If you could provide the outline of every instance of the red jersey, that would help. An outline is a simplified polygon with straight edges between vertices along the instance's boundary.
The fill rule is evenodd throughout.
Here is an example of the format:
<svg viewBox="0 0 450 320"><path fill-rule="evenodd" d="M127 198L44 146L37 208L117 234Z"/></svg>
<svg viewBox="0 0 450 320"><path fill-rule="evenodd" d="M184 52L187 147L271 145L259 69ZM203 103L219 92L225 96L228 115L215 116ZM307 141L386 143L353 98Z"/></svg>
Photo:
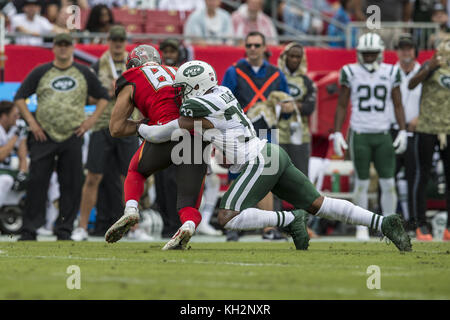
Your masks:
<svg viewBox="0 0 450 320"><path fill-rule="evenodd" d="M116 86L116 97L121 89L127 85L131 84L134 88L133 97L133 104L137 107L144 117L149 119L148 125L164 124L173 120L179 118L179 105L181 105L181 97L176 98L179 91L180 90L172 87L177 69L176 68L163 65L149 65L129 69L124 72L117 81Z"/></svg>

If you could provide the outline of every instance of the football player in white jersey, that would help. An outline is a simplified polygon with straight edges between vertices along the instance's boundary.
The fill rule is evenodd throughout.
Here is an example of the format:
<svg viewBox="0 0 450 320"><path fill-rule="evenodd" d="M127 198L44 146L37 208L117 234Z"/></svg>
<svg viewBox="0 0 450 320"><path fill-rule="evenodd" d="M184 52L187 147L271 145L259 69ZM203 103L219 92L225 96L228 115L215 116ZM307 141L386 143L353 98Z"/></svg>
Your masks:
<svg viewBox="0 0 450 320"><path fill-rule="evenodd" d="M370 162L373 162L378 174L381 191L381 207L385 216L395 213L397 202L394 177L395 169L395 153L401 154L406 150L407 142L407 134L405 128L405 118L400 89L401 79L399 70L396 66L382 63L384 46L381 37L374 33L366 33L359 38L357 49L358 63L345 65L341 70L340 77L341 88L335 118L335 131L331 137L334 143L334 151L339 156L343 155L342 149L347 149L347 145L340 131L341 131L345 118L349 101L351 100L352 108L349 137L350 153L355 170L354 202L364 208L368 207L368 194ZM393 143L389 132L391 124L391 105L394 105L394 112L400 131ZM369 238L368 228L357 227L357 238L364 240Z"/></svg>
<svg viewBox="0 0 450 320"><path fill-rule="evenodd" d="M28 165L27 160L26 133L26 125L24 121L19 119L19 110L11 101L0 101L0 207L2 207L9 191L13 188L18 191L24 188L24 184L26 179L26 174ZM19 170L12 167L12 157L15 152L19 159Z"/></svg>
<svg viewBox="0 0 450 320"><path fill-rule="evenodd" d="M180 108L180 118L161 126L138 125L137 132L150 143L160 143L171 140L172 134L182 127L181 133L189 135L190 130L201 135L224 155L225 163L230 165L230 171L239 174L222 198L218 218L219 222L225 229L236 230L260 229L266 227L284 227L292 237L297 250L306 250L310 241L306 228L307 212L328 219L341 221L352 224L368 226L383 233L387 237L402 251L411 251L410 239L404 230L399 215L393 215L385 218L354 205L348 201L321 196L306 176L294 166L286 152L279 146L258 138L251 123L242 110L236 99L229 89L218 85L215 70L208 64L201 61L191 61L182 65L178 70L175 77L174 86L181 87L183 104ZM269 191L292 204L296 210L292 211L272 211L256 209L256 205ZM188 242L196 229L187 220L162 250L186 248Z"/></svg>

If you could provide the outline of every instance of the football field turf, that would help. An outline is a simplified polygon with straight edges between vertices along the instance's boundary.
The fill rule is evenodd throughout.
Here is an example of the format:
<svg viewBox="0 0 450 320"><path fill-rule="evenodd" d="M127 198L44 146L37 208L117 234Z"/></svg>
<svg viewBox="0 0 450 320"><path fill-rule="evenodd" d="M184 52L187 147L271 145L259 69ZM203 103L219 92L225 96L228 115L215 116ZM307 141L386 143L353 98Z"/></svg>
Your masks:
<svg viewBox="0 0 450 320"><path fill-rule="evenodd" d="M413 243L413 252L402 254L391 244L373 241L364 243L356 242L312 242L308 251L296 251L292 242L271 242L191 243L191 251L161 251L162 242L144 243L122 242L111 244L100 242L0 242L0 299L249 299L450 299L450 243L437 242L429 243ZM380 289L369 290L367 286L368 277L367 268L372 265L380 266ZM79 266L81 288L69 290L66 285L69 274L67 270L70 265Z"/></svg>

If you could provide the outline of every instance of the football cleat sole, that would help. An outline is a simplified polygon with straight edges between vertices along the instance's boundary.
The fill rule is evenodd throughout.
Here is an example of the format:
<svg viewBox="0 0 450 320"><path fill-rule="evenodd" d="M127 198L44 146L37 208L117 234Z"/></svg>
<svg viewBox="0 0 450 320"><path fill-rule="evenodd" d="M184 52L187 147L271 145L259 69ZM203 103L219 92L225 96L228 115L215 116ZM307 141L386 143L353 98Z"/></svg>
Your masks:
<svg viewBox="0 0 450 320"><path fill-rule="evenodd" d="M123 236L130 228L138 223L140 218L139 213L135 213L123 216L115 223L109 228L105 235L105 239L107 243L112 243L116 242L122 238Z"/></svg>

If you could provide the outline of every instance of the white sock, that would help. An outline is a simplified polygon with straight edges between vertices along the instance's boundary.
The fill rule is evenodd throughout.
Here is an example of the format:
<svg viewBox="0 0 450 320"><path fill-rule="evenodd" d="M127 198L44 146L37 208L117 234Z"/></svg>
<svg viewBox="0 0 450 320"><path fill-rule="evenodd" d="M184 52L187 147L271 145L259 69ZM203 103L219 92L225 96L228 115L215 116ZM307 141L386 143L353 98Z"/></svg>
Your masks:
<svg viewBox="0 0 450 320"><path fill-rule="evenodd" d="M2 207L4 203L6 196L11 189L14 183L14 179L12 176L5 174L1 175L0 176L0 207Z"/></svg>
<svg viewBox="0 0 450 320"><path fill-rule="evenodd" d="M366 180L361 180L357 178L355 180L354 193L354 197L353 197L355 204L356 204L361 207L367 209L368 207L368 190L370 181L368 179Z"/></svg>
<svg viewBox="0 0 450 320"><path fill-rule="evenodd" d="M294 219L294 215L289 211L268 211L255 208L249 208L244 210L225 224L224 228L232 230L246 230L259 229L267 227L277 227L275 226L283 227L289 225Z"/></svg>
<svg viewBox="0 0 450 320"><path fill-rule="evenodd" d="M408 222L409 218L408 197L408 185L407 180L403 179L399 179L401 180L397 180L398 197L399 199L403 214L404 217Z"/></svg>
<svg viewBox="0 0 450 320"><path fill-rule="evenodd" d="M324 197L323 203L317 214L317 216L331 220L335 220L343 222L349 224L366 226L367 227L381 231L381 225L383 220L383 216L378 215L360 207L355 205L350 202L346 200L334 199L335 198Z"/></svg>
<svg viewBox="0 0 450 320"><path fill-rule="evenodd" d="M393 214L396 212L397 202L397 196L395 186L395 178L381 179L380 177L379 181L381 192L381 197L380 199L382 211L384 216L388 216Z"/></svg>
<svg viewBox="0 0 450 320"><path fill-rule="evenodd" d="M202 221L209 223L210 220L216 206L219 195L220 185L220 180L218 176L214 174L206 175L205 183L204 198L204 205L202 209Z"/></svg>
<svg viewBox="0 0 450 320"><path fill-rule="evenodd" d="M126 203L126 207L131 207L138 208L138 202L135 200L128 200Z"/></svg>

